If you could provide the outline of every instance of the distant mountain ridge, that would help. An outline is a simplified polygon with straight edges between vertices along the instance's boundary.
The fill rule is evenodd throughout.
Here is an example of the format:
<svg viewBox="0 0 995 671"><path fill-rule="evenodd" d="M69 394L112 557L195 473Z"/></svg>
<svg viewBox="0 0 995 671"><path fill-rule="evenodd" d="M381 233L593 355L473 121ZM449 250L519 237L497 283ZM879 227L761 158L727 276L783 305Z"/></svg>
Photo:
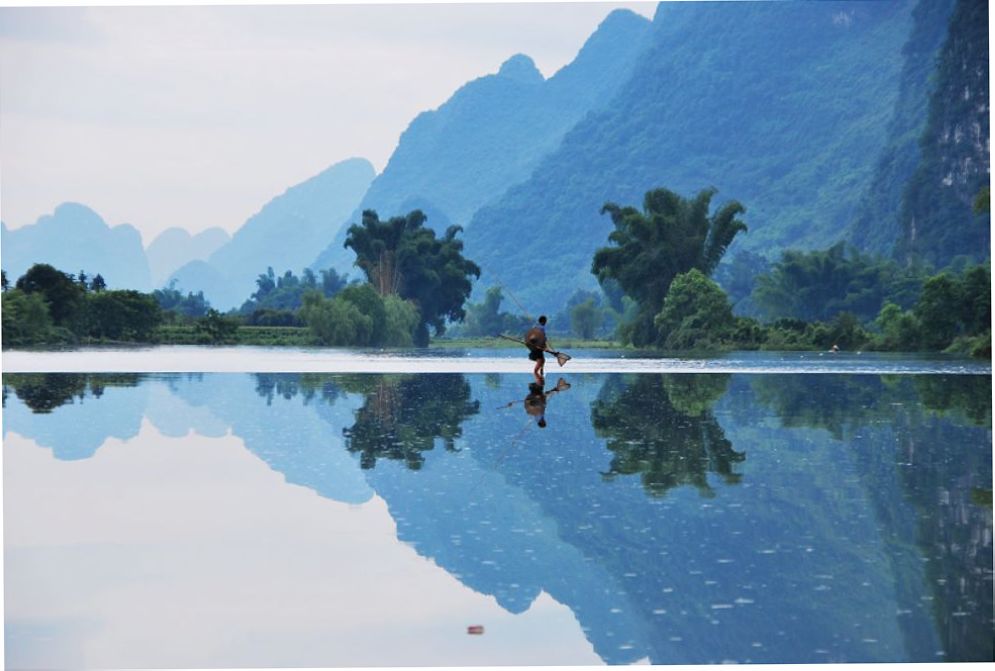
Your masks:
<svg viewBox="0 0 995 671"><path fill-rule="evenodd" d="M254 279L271 267L280 274L289 269L299 274L314 258L316 250L320 250L354 209L375 175L374 167L365 159L353 158L335 164L304 182L291 187L281 195L274 198L235 232L230 241L219 248L205 260L192 261L171 275L182 291L202 290L214 307L225 310L239 307L255 290Z"/></svg>
<svg viewBox="0 0 995 671"><path fill-rule="evenodd" d="M629 80L607 106L578 123L529 178L477 212L466 232L466 254L483 268L478 290L499 280L527 304L552 309L570 297L563 287L596 287L589 265L595 249L606 244L611 222L598 212L606 201L641 207L644 192L662 185L689 196L708 186L718 187L717 204L733 198L744 203L749 230L734 245L772 255L786 247L810 248L831 245L852 216L886 140L886 129L897 97L903 47L911 30L912 1L812 3L661 3L654 18L651 41Z"/></svg>
<svg viewBox="0 0 995 671"><path fill-rule="evenodd" d="M462 86L439 109L419 114L405 130L384 171L374 181L348 223L357 223L363 209L374 209L383 218L403 214L416 207L437 213L426 223L440 233L450 224L466 226L479 206L500 196L509 186L527 178L540 159L556 147L565 133L590 111L603 105L627 78L644 46L651 22L625 9L611 12L582 47L573 61L545 80L530 57L519 53L506 60L496 74L483 76ZM352 252L342 249L348 225L344 225L311 266L315 268L338 267L341 273L352 267Z"/></svg>
<svg viewBox="0 0 995 671"><path fill-rule="evenodd" d="M224 229L213 227L194 235L182 228L171 227L158 235L146 249L154 288L162 287L174 271L194 260L204 260L220 247L230 241L231 237Z"/></svg>
<svg viewBox="0 0 995 671"><path fill-rule="evenodd" d="M151 274L139 231L129 223L111 227L93 209L78 203L63 203L51 214L40 217L36 223L12 230L3 225L0 240L3 269L12 283L36 263L47 263L64 272L76 274L82 269L91 277L100 273L109 288L148 291L152 289Z"/></svg>

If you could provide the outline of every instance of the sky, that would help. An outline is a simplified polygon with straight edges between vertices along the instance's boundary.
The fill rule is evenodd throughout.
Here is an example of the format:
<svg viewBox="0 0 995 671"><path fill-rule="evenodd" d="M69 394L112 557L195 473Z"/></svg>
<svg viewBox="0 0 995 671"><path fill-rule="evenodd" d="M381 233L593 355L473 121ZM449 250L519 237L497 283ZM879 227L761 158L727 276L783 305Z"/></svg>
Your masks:
<svg viewBox="0 0 995 671"><path fill-rule="evenodd" d="M178 225L194 234L216 225L232 233L271 199L343 159L364 156L380 173L406 127L418 113L439 107L465 82L494 72L515 53L527 53L547 78L568 63L611 10L623 6L652 19L656 5L651 2L470 3L297 5L0 7L0 218L11 229L30 224L68 200L92 207L110 226L128 223L140 230L146 247L164 229Z"/></svg>

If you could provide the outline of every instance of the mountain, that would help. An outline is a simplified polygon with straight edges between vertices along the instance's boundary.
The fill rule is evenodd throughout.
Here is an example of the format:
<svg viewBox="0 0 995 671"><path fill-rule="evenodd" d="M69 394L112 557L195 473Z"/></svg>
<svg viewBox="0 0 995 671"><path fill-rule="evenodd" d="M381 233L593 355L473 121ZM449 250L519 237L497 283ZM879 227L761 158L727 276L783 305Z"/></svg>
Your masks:
<svg viewBox="0 0 995 671"><path fill-rule="evenodd" d="M172 227L159 234L146 249L153 287L162 287L170 275L179 268L193 260L205 260L216 250L231 240L230 234L220 228L214 227L192 236L186 229Z"/></svg>
<svg viewBox="0 0 995 671"><path fill-rule="evenodd" d="M280 273L291 269L297 274L314 259L315 251L325 247L335 231L356 207L375 175L372 165L366 159L354 158L333 165L311 179L290 188L283 194L273 199L236 231L229 242L219 248L204 261L191 261L171 275L181 291L202 291L215 308L224 310L240 306L255 290L254 279L270 267Z"/></svg>
<svg viewBox="0 0 995 671"><path fill-rule="evenodd" d="M898 97L888 131L887 143L878 161L873 179L860 201L857 213L846 235L853 244L864 251L889 256L901 234L899 219L903 192L907 181L916 169L921 156L919 141L926 123L930 94L935 83L931 75L935 71L937 52L947 35L949 18L956 0L920 0L913 12L913 27L908 41L903 48L905 59L901 74Z"/></svg>
<svg viewBox="0 0 995 671"><path fill-rule="evenodd" d="M501 195L508 187L527 178L543 156L556 148L565 133L590 111L603 105L626 79L643 47L651 22L627 10L617 10L608 15L570 63L546 80L529 57L520 53L509 58L496 73L468 82L438 109L419 114L405 130L384 171L373 182L350 222L358 222L362 209L375 209L382 219L409 212L416 207L438 213L426 222L440 233L449 223L466 226L479 206ZM348 225L344 226L313 264L313 268L337 267L341 272L352 267L352 252L343 248Z"/></svg>
<svg viewBox="0 0 995 671"><path fill-rule="evenodd" d="M735 198L745 206L748 231L733 246L774 256L786 247L817 248L833 243L852 216L882 150L899 91L903 47L912 29L912 1L878 2L809 2L661 3L654 18L649 46L642 52L630 78L600 112L590 114L567 133L558 149L544 158L531 176L476 213L466 231L465 252L482 267L481 287L500 281L528 304L550 310L567 299L574 288L594 288L590 267L594 250L606 244L611 222L598 212L606 201L640 207L647 190L663 186L689 196L711 185L717 188L716 205Z"/></svg>
<svg viewBox="0 0 995 671"><path fill-rule="evenodd" d="M58 206L52 214L40 217L36 223L12 230L3 225L0 240L2 251L2 266L12 284L35 263L47 263L64 272L75 274L83 269L90 278L99 273L110 289L133 289L148 291L152 288L151 275L139 231L128 223L110 227L99 215L84 205L76 203L65 203Z"/></svg>
<svg viewBox="0 0 995 671"><path fill-rule="evenodd" d="M973 211L973 203L981 188L990 185L990 133L988 4L971 0L959 0L950 20L950 30L939 55L935 76L936 84L929 102L929 114L920 142L922 157L903 194L900 218L902 233L895 254L904 260L921 259L941 267L963 254L978 262L991 257L990 214L976 215Z"/></svg>

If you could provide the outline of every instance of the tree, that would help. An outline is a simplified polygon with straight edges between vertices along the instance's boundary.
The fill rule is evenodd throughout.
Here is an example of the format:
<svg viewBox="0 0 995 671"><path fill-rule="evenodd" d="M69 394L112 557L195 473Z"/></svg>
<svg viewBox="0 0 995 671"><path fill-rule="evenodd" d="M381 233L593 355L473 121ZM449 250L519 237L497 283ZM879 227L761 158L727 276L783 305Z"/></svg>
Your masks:
<svg viewBox="0 0 995 671"><path fill-rule="evenodd" d="M91 290L95 292L99 292L106 289L106 283L103 277L98 272L93 278L90 285Z"/></svg>
<svg viewBox="0 0 995 671"><path fill-rule="evenodd" d="M77 276L77 283L83 291L84 293L88 291L89 287L88 279L89 279L84 270L81 269Z"/></svg>
<svg viewBox="0 0 995 671"><path fill-rule="evenodd" d="M5 271L0 270L0 289L4 292L8 291L9 287L9 282Z"/></svg>
<svg viewBox="0 0 995 671"><path fill-rule="evenodd" d="M360 314L369 319L362 322L363 328L358 328L356 341L350 344L362 346L378 346L382 345L386 335L387 327L387 314L384 304L384 300L370 284L357 284L346 287L333 299L350 303L356 307Z"/></svg>
<svg viewBox="0 0 995 671"><path fill-rule="evenodd" d="M603 320L604 316L603 312L596 304L594 298L587 298L586 300L573 306L570 311L570 320L573 331L582 338L589 340L593 338L596 330Z"/></svg>
<svg viewBox="0 0 995 671"><path fill-rule="evenodd" d="M190 292L185 296L175 288L177 280L173 279L166 288L153 291L153 296L162 310L189 317L201 317L206 315L211 306L204 296L202 290L196 293Z"/></svg>
<svg viewBox="0 0 995 671"><path fill-rule="evenodd" d="M86 336L104 339L149 342L163 318L161 307L154 296L133 290L116 290L95 293L88 296L86 302Z"/></svg>
<svg viewBox="0 0 995 671"><path fill-rule="evenodd" d="M710 203L717 190L711 188L700 191L694 199L687 200L664 187L645 193L642 213L630 206L622 207L610 202L603 205L601 213L608 212L616 229L608 235L611 246L598 249L594 256L591 270L602 284L609 279L615 279L624 292L638 303L639 308L635 323L629 325L623 334L635 345L652 344L657 338L652 319L660 310L671 283L676 276L695 268L707 276L712 273L737 234L747 230L745 224L736 217L746 211L740 203L732 200L709 217Z"/></svg>
<svg viewBox="0 0 995 671"><path fill-rule="evenodd" d="M17 280L16 287L26 293L40 293L48 305L49 313L56 326L64 326L69 327L79 314L83 299L83 291L64 273L47 264L34 264L22 277Z"/></svg>
<svg viewBox="0 0 995 671"><path fill-rule="evenodd" d="M957 281L945 271L926 280L922 292L914 310L921 327L922 344L929 350L941 350L947 347L959 333L958 307L961 303L961 293Z"/></svg>
<svg viewBox="0 0 995 671"><path fill-rule="evenodd" d="M357 256L356 265L363 271L371 285L381 296L396 295L412 301L418 308L421 317L414 336L415 345L422 346L428 345L428 326L432 326L438 336L445 331L445 320L460 321L466 316L463 306L472 289L469 277L480 277L480 267L462 256L463 243L455 237L463 228L451 225L441 239L437 238L435 232L424 226L427 217L418 209L382 223L374 210L365 210L360 225L350 225L344 245L354 250Z"/></svg>
<svg viewBox="0 0 995 671"><path fill-rule="evenodd" d="M840 242L824 250L805 252L794 250L785 251L769 272L758 277L751 298L758 312L767 319L796 318L811 321L828 321L841 312L850 312L868 322L877 315L886 301L890 301L903 308L910 308L915 301L923 282L923 270L917 266L903 267L893 260L877 258L862 254Z"/></svg>
<svg viewBox="0 0 995 671"><path fill-rule="evenodd" d="M19 346L45 343L53 339L53 322L49 315L48 305L40 292L26 293L17 289L4 292L2 301L2 338L4 347Z"/></svg>
<svg viewBox="0 0 995 671"><path fill-rule="evenodd" d="M662 308L653 321L659 333L658 341L664 348L672 350L715 347L728 340L735 321L728 299L720 287L697 269L678 275L671 284Z"/></svg>
<svg viewBox="0 0 995 671"><path fill-rule="evenodd" d="M897 305L891 302L886 302L874 322L881 334L878 346L885 350L896 351L914 351L918 348L920 339L918 321L912 311L904 311Z"/></svg>
<svg viewBox="0 0 995 671"><path fill-rule="evenodd" d="M373 330L373 318L363 314L354 302L348 301L339 296L327 300L318 291L311 291L304 294L300 316L319 343L331 346L351 346L368 344Z"/></svg>
<svg viewBox="0 0 995 671"><path fill-rule="evenodd" d="M237 319L227 316L212 308L207 313L196 325L195 330L204 336L207 341L212 344L221 344L235 342L239 323Z"/></svg>
<svg viewBox="0 0 995 671"><path fill-rule="evenodd" d="M500 307L503 300L503 292L499 286L492 286L487 291L483 302L478 304L468 304L466 311L465 323L462 333L468 336L484 336L493 337L501 333L523 333L531 325L531 320L523 316L500 311Z"/></svg>

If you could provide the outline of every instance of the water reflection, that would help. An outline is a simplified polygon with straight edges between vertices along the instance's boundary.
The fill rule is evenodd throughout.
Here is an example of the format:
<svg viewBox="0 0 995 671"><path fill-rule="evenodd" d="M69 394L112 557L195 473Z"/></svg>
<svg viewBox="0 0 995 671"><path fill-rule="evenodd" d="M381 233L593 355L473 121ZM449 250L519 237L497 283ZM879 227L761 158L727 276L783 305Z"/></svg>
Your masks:
<svg viewBox="0 0 995 671"><path fill-rule="evenodd" d="M63 405L76 402L83 402L88 396L97 399L101 398L108 387L135 387L145 375L130 373L92 373L84 374L62 373L47 373L45 374L4 374L3 379L3 406L6 407L8 388L12 389L18 398L34 413L48 413Z"/></svg>
<svg viewBox="0 0 995 671"><path fill-rule="evenodd" d="M730 375L689 375L637 376L633 378L610 377L591 409L591 421L599 436L607 439L606 446L614 455L605 476L608 481L619 475L639 474L644 487L652 496L663 496L669 489L691 484L704 496L714 496L714 489L708 484L707 472L717 473L727 485L738 483L742 475L733 471L733 465L745 460L746 452L736 452L710 409L727 390Z"/></svg>
<svg viewBox="0 0 995 671"><path fill-rule="evenodd" d="M343 386L351 392L364 394L365 402L355 415L355 424L342 430L348 452L359 455L361 469L373 469L378 459L401 460L410 470L420 469L424 462L423 452L433 449L438 438L447 452L456 451L455 440L461 436L461 425L465 419L479 412L480 402L470 400L471 387L463 375L441 374L437 376L410 375L354 376L342 379Z"/></svg>
<svg viewBox="0 0 995 671"><path fill-rule="evenodd" d="M488 595L507 613L524 614L545 598L569 608L600 660L614 664L647 660L658 664L739 662L772 663L992 660L991 379L983 376L581 375L547 390L525 390L522 375L463 375L209 374L133 377L4 375L5 428L52 447L57 459L88 459L108 436L135 435L144 417L169 436L230 434L287 482L333 500L360 505L382 500L396 526L396 538L476 594ZM16 499L5 506L7 516L20 514ZM362 599L341 606L362 611Z"/></svg>
<svg viewBox="0 0 995 671"><path fill-rule="evenodd" d="M546 390L543 385L536 382L529 382L527 396L521 401L512 401L500 408L509 408L521 404L527 415L535 420L538 427L543 428L547 427L546 410L549 399L556 394L568 390L571 386L562 376L553 387ZM487 382L493 385L496 381L492 378Z"/></svg>

